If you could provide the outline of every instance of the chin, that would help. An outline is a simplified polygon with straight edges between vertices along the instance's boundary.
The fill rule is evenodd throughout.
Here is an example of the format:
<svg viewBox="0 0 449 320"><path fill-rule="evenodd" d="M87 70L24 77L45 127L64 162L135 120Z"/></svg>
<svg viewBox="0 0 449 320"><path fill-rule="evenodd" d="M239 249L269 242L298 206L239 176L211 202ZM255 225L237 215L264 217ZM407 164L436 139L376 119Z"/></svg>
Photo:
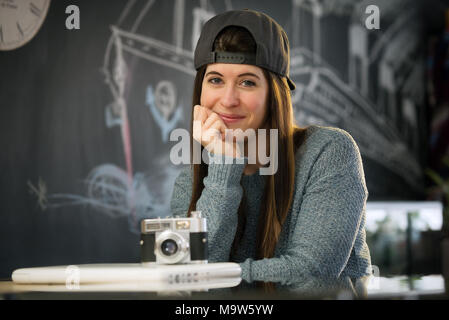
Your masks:
<svg viewBox="0 0 449 320"><path fill-rule="evenodd" d="M232 130L241 129L243 131L244 131L248 128L245 126L244 126L237 124L231 124L227 125L228 129L234 129Z"/></svg>

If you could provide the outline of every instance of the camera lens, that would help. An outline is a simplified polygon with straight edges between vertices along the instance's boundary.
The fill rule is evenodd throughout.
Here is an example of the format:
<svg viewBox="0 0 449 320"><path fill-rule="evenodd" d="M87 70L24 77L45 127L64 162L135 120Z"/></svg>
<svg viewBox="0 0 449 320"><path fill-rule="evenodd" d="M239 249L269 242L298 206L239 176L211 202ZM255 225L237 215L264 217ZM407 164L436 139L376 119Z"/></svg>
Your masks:
<svg viewBox="0 0 449 320"><path fill-rule="evenodd" d="M173 255L177 252L178 248L178 247L175 241L171 239L166 239L168 240L163 241L161 245L161 250L164 255L169 256Z"/></svg>

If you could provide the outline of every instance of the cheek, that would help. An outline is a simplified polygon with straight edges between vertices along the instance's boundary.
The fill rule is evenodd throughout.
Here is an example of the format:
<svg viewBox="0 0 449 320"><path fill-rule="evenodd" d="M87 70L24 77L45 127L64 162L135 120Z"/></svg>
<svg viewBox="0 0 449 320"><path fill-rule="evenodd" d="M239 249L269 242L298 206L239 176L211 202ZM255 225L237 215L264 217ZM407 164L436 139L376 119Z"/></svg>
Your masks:
<svg viewBox="0 0 449 320"><path fill-rule="evenodd" d="M254 119L259 119L264 117L266 109L266 101L265 99L261 99L258 97L252 97L247 100L248 102L246 106L247 107L247 111L253 115Z"/></svg>
<svg viewBox="0 0 449 320"><path fill-rule="evenodd" d="M212 91L203 88L200 99L200 105L207 108L212 108L214 104L215 98L211 92Z"/></svg>

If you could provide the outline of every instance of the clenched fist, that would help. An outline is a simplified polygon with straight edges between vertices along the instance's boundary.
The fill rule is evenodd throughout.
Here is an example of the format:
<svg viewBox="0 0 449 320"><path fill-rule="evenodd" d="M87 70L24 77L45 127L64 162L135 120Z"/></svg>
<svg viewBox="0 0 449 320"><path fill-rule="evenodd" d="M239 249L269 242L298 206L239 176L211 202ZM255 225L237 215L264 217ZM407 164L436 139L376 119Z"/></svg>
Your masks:
<svg viewBox="0 0 449 320"><path fill-rule="evenodd" d="M226 156L237 158L241 157L241 153L239 149L238 144L234 142L234 138L232 134L218 114L207 108L200 105L194 105L193 134L193 138L211 153L215 155L222 154Z"/></svg>

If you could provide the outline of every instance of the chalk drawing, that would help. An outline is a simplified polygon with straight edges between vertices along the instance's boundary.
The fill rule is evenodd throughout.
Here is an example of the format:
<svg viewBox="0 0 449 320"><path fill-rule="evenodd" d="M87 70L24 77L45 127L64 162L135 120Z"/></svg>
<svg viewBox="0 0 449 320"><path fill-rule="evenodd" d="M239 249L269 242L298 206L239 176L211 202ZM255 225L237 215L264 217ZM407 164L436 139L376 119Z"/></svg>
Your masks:
<svg viewBox="0 0 449 320"><path fill-rule="evenodd" d="M296 122L302 126L314 124L340 127L350 132L358 144L363 157L368 158L401 177L416 189L420 188L423 174L418 162L419 151L416 146L418 126L417 108L423 103L423 89L416 84L424 72L415 61L419 47L417 9L413 9L409 0L352 1L348 0L291 0L285 27L291 40L291 76L297 85L292 97ZM43 206L90 205L111 217L128 216L134 232L137 220L144 217L167 214L172 185L180 169L167 165L170 153L152 154L147 172L134 172L129 119L129 87L133 75L126 57L137 57L141 62L172 70L190 78L192 86L194 77L193 52L204 23L217 13L235 8L236 1L197 0L187 3L183 0L172 0L172 15L162 22L167 25L171 24L171 41L160 40L148 35L151 27L143 27L146 18L160 2L156 0L131 0L126 3L116 23L110 26L111 35L106 47L102 70L113 100L105 108L105 125L112 130L120 128L126 167L122 168L106 163L92 169L86 180L86 195L50 194L40 199ZM190 106L183 101L190 101L191 96L180 96L178 89L187 84L175 82L178 79L159 79L143 85L141 106L146 108L161 132L160 142L167 143L168 135L190 111ZM336 31L343 33L348 45L340 49L346 51L347 71L343 70L326 60L328 52L323 52L323 45L331 41L325 27L329 17L343 19L347 29L339 27ZM381 28L374 36L364 27L365 7L369 4L379 5L381 15ZM30 186L33 194L40 196L45 188ZM377 72L376 80L370 73L373 69Z"/></svg>
<svg viewBox="0 0 449 320"><path fill-rule="evenodd" d="M173 33L174 44L166 43L139 33L139 27L148 11L155 5L155 0L145 1L132 0L126 4L116 24L111 26L111 35L106 49L102 71L105 77L105 83L109 87L113 100L105 108L105 125L109 128L120 127L126 166L126 171L112 164L103 164L93 169L86 179L86 195L62 194L48 194L48 207L54 208L72 205L90 205L112 218L125 215L129 217L131 231L138 232L138 220L144 218L169 215L169 201L174 180L180 169L172 166L168 163L168 153L155 155L152 162L155 166L146 173L133 171L132 151L129 118L128 120L127 87L131 75L124 56L125 52L141 58L146 61L181 71L191 76L195 74L193 66L193 52L182 48L183 42L183 18L185 14L184 0L176 0L174 7ZM148 84L146 95L142 105L147 106L155 122L160 128L162 142L167 142L170 131L174 129L183 116L183 104L177 102L176 85L169 81L159 81L156 85ZM194 8L197 29L192 34L192 39L197 38L204 22L215 13L207 11L207 1L201 1L201 8ZM137 9L138 13L130 29L120 27ZM156 172L159 176L154 178Z"/></svg>
<svg viewBox="0 0 449 320"><path fill-rule="evenodd" d="M50 209L71 206L89 205L111 218L119 218L125 216L129 218L129 225L132 232L139 232L139 223L142 218L154 218L168 214L167 210L168 200L162 196L167 194L171 195L172 182L169 178L177 175L177 169L169 166L162 168L160 172L144 173L136 173L133 178L133 185L129 186L127 173L122 169L112 164L103 164L93 169L85 180L86 189L87 189L86 195L62 194L54 193L47 196L48 204L45 206ZM158 190L150 190L149 184L157 180L157 186Z"/></svg>
<svg viewBox="0 0 449 320"><path fill-rule="evenodd" d="M316 124L337 126L350 132L359 145L362 155L371 159L399 175L418 191L422 186L422 170L418 162L418 153L415 144L408 141L416 141L418 126L416 119L417 106L422 104L422 89L413 84L421 81L411 81L411 77L416 80L418 75L422 75L419 65L414 59L419 49L419 27L416 7L406 6L411 1L363 1L351 4L347 1L321 1L293 0L291 25L297 29L292 31L294 46L292 50L291 76L297 84L298 95L293 100L297 122L301 125ZM348 81L324 60L320 45L329 39L322 33L320 25L338 6L340 14L352 16L352 20L346 31L349 38L348 49ZM378 37L368 37L369 30L364 27L364 9L369 3L380 6L382 21L390 19L390 24L382 23ZM299 31L306 26L300 23L308 14L312 22L313 41L307 45L303 45L299 36ZM373 94L369 89L376 80L379 84L376 100L372 98ZM378 69L378 79L374 79L368 72L374 68ZM411 86L418 92L412 95L404 84ZM403 113L404 121L400 121L399 112ZM396 101L402 101L400 105L396 105Z"/></svg>
<svg viewBox="0 0 449 320"><path fill-rule="evenodd" d="M39 207L40 207L42 211L46 210L48 201L47 196L47 188L45 183L40 176L39 178L37 187L33 185L30 181L26 181L29 188L29 192L37 197Z"/></svg>
<svg viewBox="0 0 449 320"><path fill-rule="evenodd" d="M182 104L175 109L175 95L173 83L169 81L160 81L154 93L151 85L147 86L146 104L161 130L161 133L163 142L168 142L169 133L176 128L177 123L183 118L183 109ZM173 110L176 110L171 119L169 119Z"/></svg>

